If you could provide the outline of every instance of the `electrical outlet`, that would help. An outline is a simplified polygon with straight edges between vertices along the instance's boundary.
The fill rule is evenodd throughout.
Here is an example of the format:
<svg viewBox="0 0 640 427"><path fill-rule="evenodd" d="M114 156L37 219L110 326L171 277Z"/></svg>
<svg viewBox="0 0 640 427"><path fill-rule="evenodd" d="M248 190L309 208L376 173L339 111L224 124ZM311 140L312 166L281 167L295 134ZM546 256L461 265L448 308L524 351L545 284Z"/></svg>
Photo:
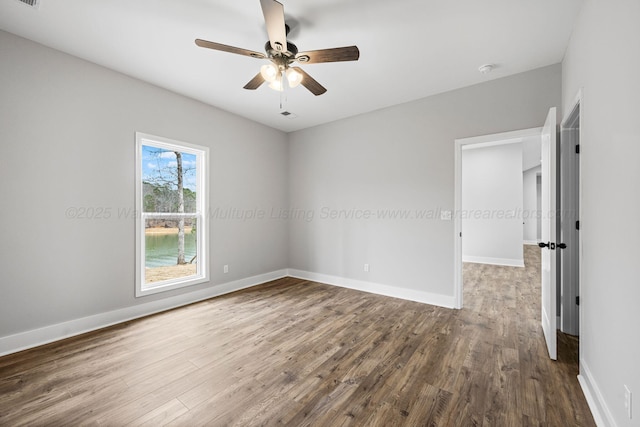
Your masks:
<svg viewBox="0 0 640 427"><path fill-rule="evenodd" d="M364 272L369 272L369 264L364 264Z"/></svg>
<svg viewBox="0 0 640 427"><path fill-rule="evenodd" d="M632 419L632 394L628 387L625 384L624 387L625 391L624 396L625 400L624 404L626 409L627 409L627 414L629 419Z"/></svg>
<svg viewBox="0 0 640 427"><path fill-rule="evenodd" d="M225 273L225 274L229 272L229 267L228 265L224 265L223 268L223 273Z"/></svg>

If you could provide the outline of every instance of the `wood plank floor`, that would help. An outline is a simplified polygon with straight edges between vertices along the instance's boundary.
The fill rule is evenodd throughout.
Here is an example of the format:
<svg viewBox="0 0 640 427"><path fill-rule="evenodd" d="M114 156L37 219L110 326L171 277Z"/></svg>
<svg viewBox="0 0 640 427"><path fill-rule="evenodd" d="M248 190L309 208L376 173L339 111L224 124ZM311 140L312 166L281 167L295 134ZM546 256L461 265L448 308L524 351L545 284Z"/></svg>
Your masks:
<svg viewBox="0 0 640 427"><path fill-rule="evenodd" d="M595 426L577 381L577 340L561 335L558 362L549 361L541 331L539 297L539 249L526 246L526 269L465 264L465 309L447 309L288 278L41 347L0 358L0 426L140 425L211 426L478 426Z"/></svg>

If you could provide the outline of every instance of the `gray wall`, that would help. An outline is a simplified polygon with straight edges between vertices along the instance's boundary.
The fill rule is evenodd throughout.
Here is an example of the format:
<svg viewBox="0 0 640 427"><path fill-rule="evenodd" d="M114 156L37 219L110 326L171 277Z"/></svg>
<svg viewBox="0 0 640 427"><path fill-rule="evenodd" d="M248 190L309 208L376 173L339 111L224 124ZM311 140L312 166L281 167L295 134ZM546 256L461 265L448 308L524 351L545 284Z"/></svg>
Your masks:
<svg viewBox="0 0 640 427"><path fill-rule="evenodd" d="M477 148L472 145L463 146L462 153L462 244L462 252L463 262L475 262L515 266L524 266L523 251L523 229L521 212L523 208L522 142Z"/></svg>
<svg viewBox="0 0 640 427"><path fill-rule="evenodd" d="M290 202L292 207L317 213L311 221L292 221L290 227L290 268L449 296L453 296L453 221L440 221L439 209L452 210L454 203L454 139L542 126L549 108L560 104L561 82L561 66L554 65L529 72L438 95L290 134ZM393 210L413 213L423 211L432 212L431 218L383 219L376 215L368 219L332 219L322 216L322 208L337 211ZM363 272L363 263L370 263L370 273Z"/></svg>
<svg viewBox="0 0 640 427"><path fill-rule="evenodd" d="M3 206L0 211L2 306L0 313L0 337L40 327L148 302L287 267L288 259L288 225L283 219L252 221L211 219L211 282L188 289L134 299L134 220L132 216L118 218L118 212L134 208L134 133L138 131L207 146L211 148L211 207L282 209L287 207L287 135L277 131L4 32L0 32L0 192ZM68 208L111 208L110 219L72 219L65 216ZM222 274L222 264L230 264L230 274Z"/></svg>
<svg viewBox="0 0 640 427"><path fill-rule="evenodd" d="M537 242L538 240L538 224L540 216L538 212L538 202L539 196L538 191L537 178L541 171L541 167L536 167L523 172L523 216L522 220L523 224L523 240L528 243Z"/></svg>
<svg viewBox="0 0 640 427"><path fill-rule="evenodd" d="M579 89L583 88L584 99L581 111L581 172L583 196L580 238L583 248L581 293L581 372L600 408L605 420L603 425L638 426L640 417L640 369L638 363L640 359L640 311L637 306L640 301L640 246L637 241L640 234L640 193L637 188L640 181L640 133L638 128L640 89L640 2L633 0L602 1L586 0L574 30L563 64L563 103L565 114ZM634 392L635 407L632 421L628 419L624 405L624 383Z"/></svg>

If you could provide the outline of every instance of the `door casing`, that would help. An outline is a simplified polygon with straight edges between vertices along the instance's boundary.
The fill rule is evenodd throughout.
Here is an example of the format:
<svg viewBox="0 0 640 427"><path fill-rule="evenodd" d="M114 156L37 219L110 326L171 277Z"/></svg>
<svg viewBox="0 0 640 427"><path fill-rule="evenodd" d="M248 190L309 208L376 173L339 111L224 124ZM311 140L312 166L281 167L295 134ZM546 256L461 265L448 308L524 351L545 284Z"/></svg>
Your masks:
<svg viewBox="0 0 640 427"><path fill-rule="evenodd" d="M582 154L576 155L574 147L576 143L580 144L580 152L584 150L581 134L582 122L582 89L580 89L565 113L561 126L562 180L562 188L561 207L563 219L561 223L561 235L568 248L562 252L561 266L562 270L561 285L562 293L561 297L560 326L561 331L576 336L580 334L580 310L575 298L580 295L582 247L582 233L575 230L575 221L582 217L581 213L583 192L581 174ZM577 186L577 194L573 193ZM575 213L576 204L578 209Z"/></svg>

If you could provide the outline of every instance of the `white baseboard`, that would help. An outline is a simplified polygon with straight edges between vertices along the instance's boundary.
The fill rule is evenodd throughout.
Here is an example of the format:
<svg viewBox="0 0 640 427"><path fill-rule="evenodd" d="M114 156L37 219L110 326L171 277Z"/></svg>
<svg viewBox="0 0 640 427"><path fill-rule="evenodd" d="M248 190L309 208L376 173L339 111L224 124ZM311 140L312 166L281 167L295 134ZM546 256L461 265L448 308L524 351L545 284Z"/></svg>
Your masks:
<svg viewBox="0 0 640 427"><path fill-rule="evenodd" d="M584 360L580 358L580 368L581 374L577 376L582 389L582 390L595 421L598 427L617 427L615 420L604 399L602 394L593 377L588 366Z"/></svg>
<svg viewBox="0 0 640 427"><path fill-rule="evenodd" d="M449 308L455 308L455 301L453 296L441 295L404 288L400 288L392 286L376 283L311 272L293 269L288 269L288 275L293 277L356 290L371 293L408 300Z"/></svg>
<svg viewBox="0 0 640 427"><path fill-rule="evenodd" d="M486 257L468 256L463 256L463 262L464 262L495 265L515 267L525 267L523 258L519 260L515 259L507 259Z"/></svg>
<svg viewBox="0 0 640 427"><path fill-rule="evenodd" d="M524 240L523 244L526 245L530 245L537 246L538 244L538 242L533 240Z"/></svg>
<svg viewBox="0 0 640 427"><path fill-rule="evenodd" d="M10 336L0 337L0 356L6 355L56 341L109 326L207 299L257 285L287 276L287 269L276 271L221 284L213 285L208 288L171 297L94 315L15 334Z"/></svg>

